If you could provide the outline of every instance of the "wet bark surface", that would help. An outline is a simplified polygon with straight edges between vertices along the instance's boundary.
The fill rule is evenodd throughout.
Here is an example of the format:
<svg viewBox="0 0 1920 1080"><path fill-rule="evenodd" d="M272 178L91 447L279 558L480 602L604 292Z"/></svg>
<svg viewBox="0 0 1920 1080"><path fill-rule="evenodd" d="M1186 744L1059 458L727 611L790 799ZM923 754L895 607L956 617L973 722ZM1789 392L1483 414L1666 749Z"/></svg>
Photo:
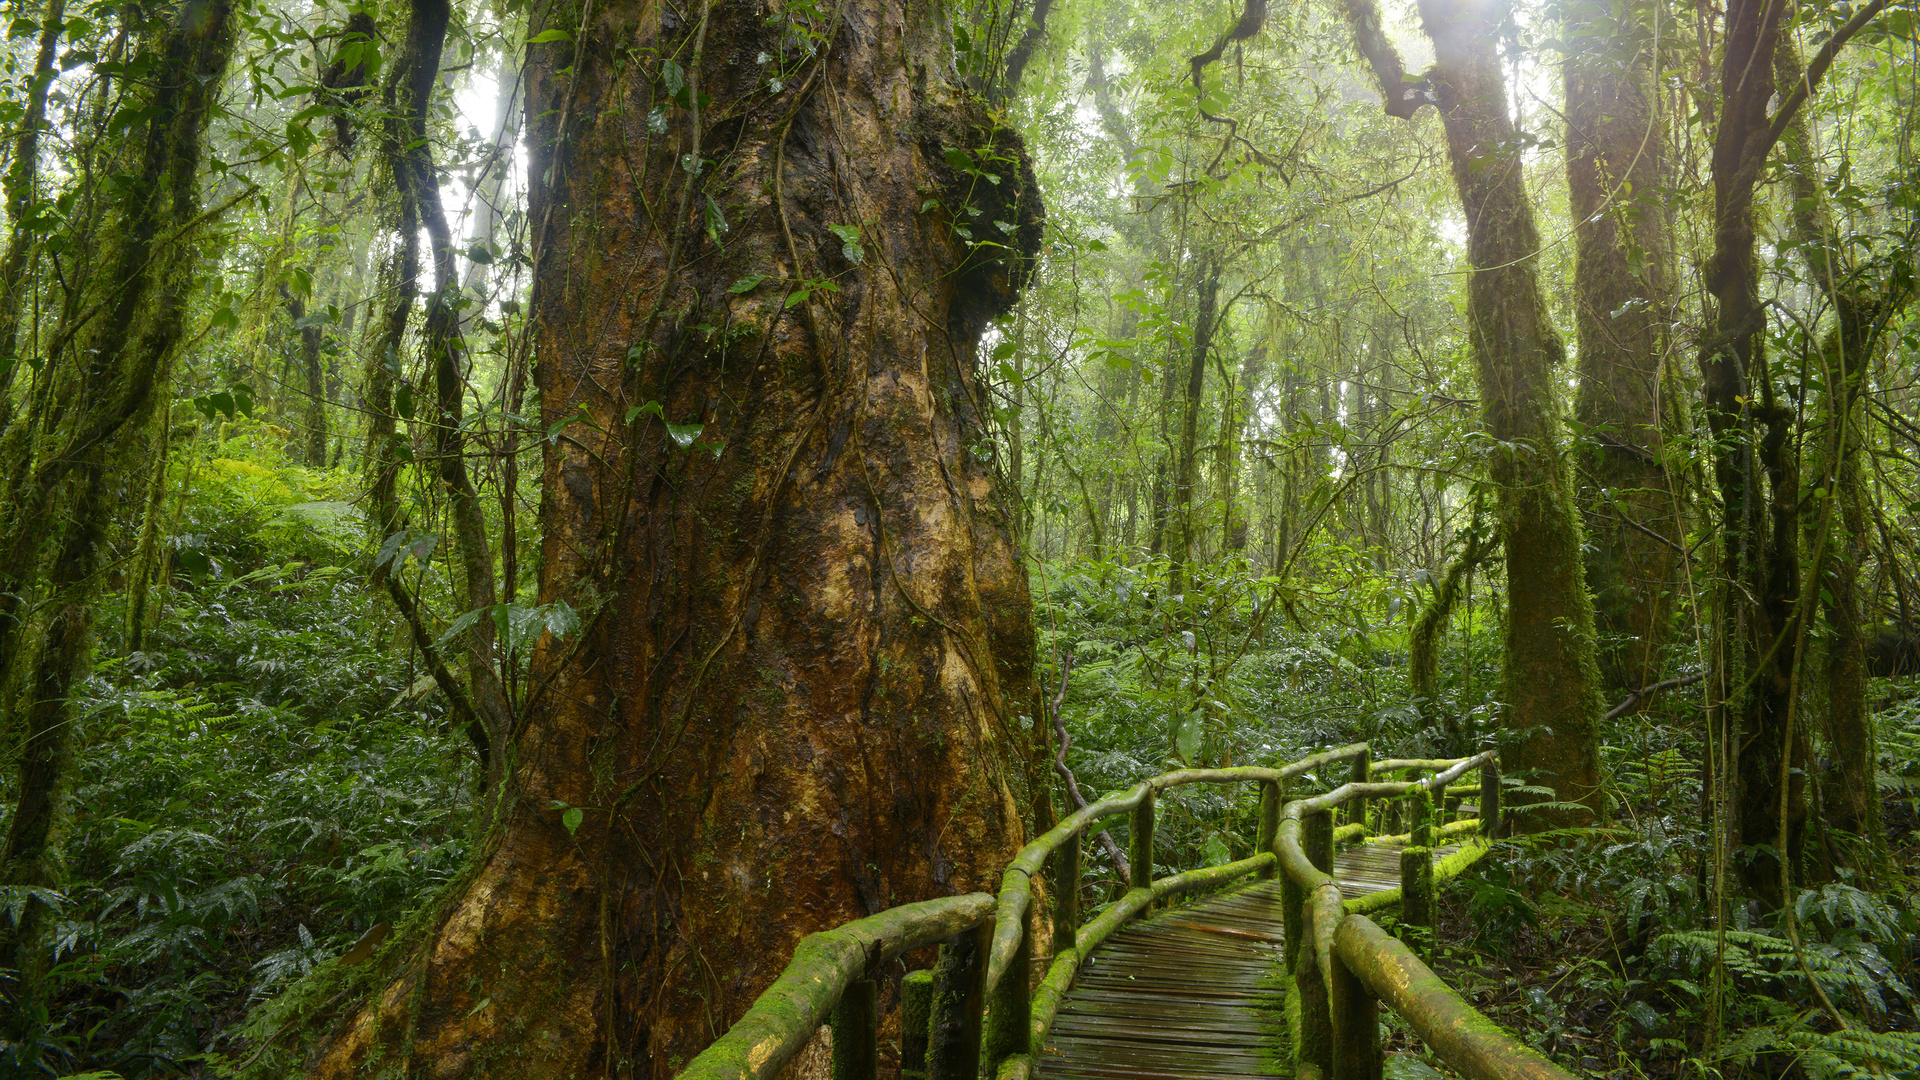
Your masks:
<svg viewBox="0 0 1920 1080"><path fill-rule="evenodd" d="M529 107L536 245L536 372L545 427L541 602L568 601L583 617L581 633L540 643L501 824L471 878L393 968L385 989L319 1049L314 1076L668 1076L728 1025L780 971L801 935L911 900L986 888L1023 837L1024 766L1014 752L1032 693L1030 602L987 440L974 348L987 321L1010 308L1040 238L1039 196L1020 144L956 85L942 14L895 0L850 0L815 17L781 5L729 0L700 10L627 2L543 13L532 30L562 29L571 40L534 44Z"/></svg>

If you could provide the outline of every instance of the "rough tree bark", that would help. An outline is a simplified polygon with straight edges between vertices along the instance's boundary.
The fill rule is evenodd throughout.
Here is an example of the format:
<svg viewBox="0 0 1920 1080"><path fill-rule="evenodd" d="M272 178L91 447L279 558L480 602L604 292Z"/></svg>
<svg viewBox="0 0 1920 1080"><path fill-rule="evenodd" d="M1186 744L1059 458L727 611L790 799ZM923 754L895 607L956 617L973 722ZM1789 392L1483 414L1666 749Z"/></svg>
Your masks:
<svg viewBox="0 0 1920 1080"><path fill-rule="evenodd" d="M395 962L385 989L348 1018L313 1060L312 1076L667 1076L730 1022L781 969L800 935L910 900L986 887L1021 839L1022 780L1006 749L1033 684L1029 596L989 457L974 348L986 320L1010 308L1041 238L1039 196L1019 142L957 85L944 9L900 0L847 0L826 14L748 0L679 9L619 0L537 14L531 33L560 29L570 40L534 44L529 82L536 363L545 426L541 600L570 600L586 619L579 635L540 642L505 812L469 880Z"/></svg>
<svg viewBox="0 0 1920 1080"><path fill-rule="evenodd" d="M1603 810L1596 728L1603 707L1594 644L1594 616L1582 566L1583 529L1575 505L1556 385L1565 350L1543 304L1535 261L1540 245L1522 175L1523 142L1510 117L1498 48L1502 7L1493 0L1422 0L1418 7L1437 59L1423 83L1404 83L1401 62L1382 34L1373 0L1347 0L1350 22L1393 114L1397 105L1428 94L1442 116L1455 183L1467 218L1469 258L1474 270L1468 285L1467 318L1487 434L1500 444L1491 459L1508 585L1503 674L1508 726L1520 736L1503 750L1503 767L1551 786L1561 802L1582 802L1597 813Z"/></svg>
<svg viewBox="0 0 1920 1080"><path fill-rule="evenodd" d="M1601 668L1609 686L1635 688L1657 681L1672 608L1668 587L1684 535L1661 456L1663 418L1674 407L1662 392L1663 355L1670 323L1670 232L1662 198L1665 131L1652 97L1654 38L1640 21L1642 6L1613 7L1568 5L1564 75L1566 102L1566 173L1576 240L1574 290L1580 383L1574 413L1585 432L1578 449L1585 482L1581 491L1590 541L1585 571L1595 602Z"/></svg>

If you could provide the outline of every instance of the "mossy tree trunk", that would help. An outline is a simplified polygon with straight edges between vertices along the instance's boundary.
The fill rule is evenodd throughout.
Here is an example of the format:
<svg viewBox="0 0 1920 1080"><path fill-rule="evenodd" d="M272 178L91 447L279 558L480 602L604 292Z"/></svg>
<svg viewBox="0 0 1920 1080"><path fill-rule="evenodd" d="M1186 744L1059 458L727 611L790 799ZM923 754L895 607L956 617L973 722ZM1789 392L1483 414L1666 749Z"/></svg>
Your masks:
<svg viewBox="0 0 1920 1080"><path fill-rule="evenodd" d="M1437 59L1424 80L1408 79L1371 0L1347 0L1347 14L1360 52L1368 59L1391 115L1408 116L1429 100L1441 112L1455 184L1468 222L1469 258L1474 270L1468 284L1467 317L1487 434L1498 443L1491 461L1507 578L1504 685L1508 725L1517 735L1503 750L1503 769L1553 787L1559 800L1603 809L1596 727L1602 711L1591 599L1587 593L1582 558L1583 529L1576 507L1557 386L1565 349L1545 310L1536 268L1539 240L1523 178L1523 139L1512 123L1498 48L1504 9L1492 0L1422 0L1418 7Z"/></svg>
<svg viewBox="0 0 1920 1080"><path fill-rule="evenodd" d="M1488 530L1483 532L1481 516L1482 503L1476 498L1472 523L1465 533L1465 543L1461 553L1434 585L1434 595L1412 622L1408 636L1409 693L1428 721L1440 720L1452 735L1459 725L1454 714L1440 714L1436 708L1440 686L1439 667L1439 646L1462 594L1466 578L1491 557L1496 542ZM1457 746L1452 751L1465 753L1468 748Z"/></svg>
<svg viewBox="0 0 1920 1080"><path fill-rule="evenodd" d="M305 297L293 291L283 282L279 288L291 332L295 337L295 355L305 387L304 416L304 460L309 467L318 469L327 467L328 432L326 410L327 399L322 359L323 333L319 325L309 322Z"/></svg>
<svg viewBox="0 0 1920 1080"><path fill-rule="evenodd" d="M1874 729L1870 713L1861 567L1867 562L1866 491L1859 459L1866 444L1864 394L1888 324L1912 302L1914 291L1910 274L1888 273L1885 266L1859 264L1834 221L1817 155L1804 116L1794 116L1781 134L1793 199L1792 238L1800 247L1811 283L1830 306L1834 317L1822 340L1816 384L1822 389L1808 485L1824 492L1803 531L1811 536L1825 636L1824 675L1826 762L1819 775L1822 824L1858 838L1859 852L1831 850L1826 854L1862 871L1886 870L1886 837L1881 825ZM1788 89L1807 80L1807 72L1794 42L1783 34L1774 53L1777 85Z"/></svg>
<svg viewBox="0 0 1920 1080"><path fill-rule="evenodd" d="M166 395L202 256L192 226L200 216L199 171L205 134L234 44L233 10L226 0L188 0L170 11L155 12L142 52L151 74L125 108L149 117L130 131L125 143L100 159L105 229L81 290L101 311L78 311L54 335L67 348L47 358L45 408L13 417L28 433L8 432L5 483L14 496L4 507L0 549L13 554L5 570L7 592L34 591L45 614L29 642L19 621L0 624L0 684L13 690L0 730L19 734L17 801L0 852L0 885L59 888L60 834L76 717L68 701L89 660L94 599L119 504L109 472L139 450L138 433ZM7 1009L0 1033L36 1046L35 1038L15 1025L33 1026L45 1018L34 1000L48 961L44 904L34 898L0 930L0 967L20 971L24 997Z"/></svg>
<svg viewBox="0 0 1920 1080"><path fill-rule="evenodd" d="M11 156L3 191L10 231L0 262L0 429L11 420L13 396L10 390L19 365L19 334L29 256L37 243L31 212L37 197L40 131L45 125L47 94L57 73L55 63L63 25L64 0L47 0L42 16L34 66L28 80L22 113L9 151Z"/></svg>
<svg viewBox="0 0 1920 1080"><path fill-rule="evenodd" d="M1726 9L1711 169L1714 188L1714 251L1706 274L1715 309L1699 353L1705 414L1714 438L1714 472L1722 513L1713 651L1715 662L1709 681L1712 782L1729 810L1727 848L1748 847L1757 853L1740 866L1747 890L1771 907L1784 902L1790 868L1798 862L1804 839L1808 739L1792 705L1801 626L1800 463L1792 437L1796 408L1776 392L1764 344L1765 306L1761 298L1753 195L1771 152L1823 78L1838 50L1887 6L1887 0L1863 4L1832 33L1794 85L1775 85L1783 8L1761 0L1731 0Z"/></svg>
<svg viewBox="0 0 1920 1080"><path fill-rule="evenodd" d="M1200 254L1194 271L1197 293L1192 339L1178 386L1182 389L1178 399L1180 424L1177 441L1171 449L1174 463L1174 476L1168 512L1169 593L1176 595L1187 593L1196 537L1202 526L1196 518L1194 497L1198 474L1198 439L1205 388L1206 367L1218 321L1219 260L1210 252Z"/></svg>
<svg viewBox="0 0 1920 1080"><path fill-rule="evenodd" d="M1660 14L1645 4L1610 8L1577 4L1566 7L1566 174L1576 241L1574 289L1580 382L1574 412L1583 430L1577 458L1584 474L1581 492L1589 539L1586 573L1594 596L1602 673L1609 686L1636 689L1658 681L1673 608L1671 581L1686 532L1663 461L1662 433L1676 404L1666 392L1662 360L1671 323L1671 238L1661 190L1665 165L1665 127L1653 94L1654 36L1642 19Z"/></svg>
<svg viewBox="0 0 1920 1080"><path fill-rule="evenodd" d="M536 369L545 424L541 601L568 600L584 617L580 633L540 642L502 818L471 876L409 948L384 990L347 1017L313 1061L312 1076L669 1076L770 984L803 934L911 900L988 887L1021 838L1022 778L1009 750L1032 691L1031 603L990 458L974 347L986 321L1011 308L1041 235L1038 194L1022 148L955 79L944 8L895 0L852 0L830 12L736 0L682 9L621 0L583 9L555 6L535 18L529 82Z"/></svg>

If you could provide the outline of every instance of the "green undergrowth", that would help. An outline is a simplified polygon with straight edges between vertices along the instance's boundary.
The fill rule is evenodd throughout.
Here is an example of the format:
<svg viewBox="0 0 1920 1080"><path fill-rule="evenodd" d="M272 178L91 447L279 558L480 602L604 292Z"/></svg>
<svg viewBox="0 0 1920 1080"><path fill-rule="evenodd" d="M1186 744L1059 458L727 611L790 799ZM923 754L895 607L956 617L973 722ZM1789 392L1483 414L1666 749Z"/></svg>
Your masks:
<svg viewBox="0 0 1920 1080"><path fill-rule="evenodd" d="M56 909L51 1003L40 1045L0 1047L0 1075L101 1072L127 1077L211 1076L229 1066L243 1020L254 1035L326 1002L379 966L373 962L332 974L330 962L378 923L400 924L461 872L471 847L472 753L463 737L446 729L438 702L412 693L422 674L378 595L366 585L364 524L344 499L352 480L298 467L269 467L234 439L211 455L173 466L192 484L171 541L171 577L151 597L155 616L141 651L126 652L119 599L101 606L95 670L79 691L72 796L66 821L64 881L41 896ZM0 918L16 917L25 896L7 894ZM13 806L0 797L0 830Z"/></svg>

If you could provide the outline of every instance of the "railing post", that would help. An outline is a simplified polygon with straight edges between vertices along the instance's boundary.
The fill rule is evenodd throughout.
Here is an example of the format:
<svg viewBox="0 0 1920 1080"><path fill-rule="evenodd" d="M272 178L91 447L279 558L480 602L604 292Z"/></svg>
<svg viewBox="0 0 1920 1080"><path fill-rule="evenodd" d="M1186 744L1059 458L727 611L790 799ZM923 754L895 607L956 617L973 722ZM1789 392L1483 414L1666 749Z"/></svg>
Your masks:
<svg viewBox="0 0 1920 1080"><path fill-rule="evenodd" d="M1129 884L1130 888L1150 887L1153 880L1153 865L1154 849L1153 838L1155 811L1154 805L1155 793L1150 787L1144 794L1132 812L1130 821L1128 853L1131 875Z"/></svg>
<svg viewBox="0 0 1920 1080"><path fill-rule="evenodd" d="M1029 1052L1031 1003L1031 934L1023 927L1018 947L994 991L988 1019L985 1049L987 1077L997 1077L1002 1060Z"/></svg>
<svg viewBox="0 0 1920 1080"><path fill-rule="evenodd" d="M1432 853L1430 847L1417 845L1403 848L1400 853L1400 869L1402 894L1400 914L1403 941L1421 958L1430 958L1434 924L1435 898Z"/></svg>
<svg viewBox="0 0 1920 1080"><path fill-rule="evenodd" d="M830 1073L831 1080L878 1080L878 1012L876 983L870 979L857 979L848 985L831 1014L832 1050Z"/></svg>
<svg viewBox="0 0 1920 1080"><path fill-rule="evenodd" d="M1428 787L1410 798L1409 810L1412 818L1410 825L1411 841L1413 846L1428 847L1433 843L1434 821L1435 814L1432 790Z"/></svg>
<svg viewBox="0 0 1920 1080"><path fill-rule="evenodd" d="M1481 767L1481 787L1477 812L1480 819L1483 834L1490 840L1498 838L1501 824L1501 779L1498 761L1489 761Z"/></svg>
<svg viewBox="0 0 1920 1080"><path fill-rule="evenodd" d="M978 1080L980 1061L982 1016L985 1002L985 978L993 923L987 922L950 939L941 946L935 969L926 1061L928 1080Z"/></svg>
<svg viewBox="0 0 1920 1080"><path fill-rule="evenodd" d="M1333 1040L1331 1070L1332 1080L1382 1080L1384 1060L1378 1021L1379 1002L1373 993L1336 953L1332 957L1333 974L1330 1007L1333 1023Z"/></svg>
<svg viewBox="0 0 1920 1080"><path fill-rule="evenodd" d="M1352 760L1350 778L1352 783L1363 784L1369 782L1371 775L1371 752L1369 748L1363 750ZM1368 800L1360 797L1348 800L1343 823L1365 825Z"/></svg>
<svg viewBox="0 0 1920 1080"><path fill-rule="evenodd" d="M1255 855L1273 850L1278 827L1281 796L1281 783L1274 781L1262 781L1259 788L1258 824L1254 851ZM1263 880L1270 879L1274 872L1271 867L1260 872L1258 876Z"/></svg>
<svg viewBox="0 0 1920 1080"><path fill-rule="evenodd" d="M1294 990L1299 1026L1294 1039L1296 1065L1315 1066L1323 1077L1331 1076L1334 1038L1326 986L1319 972L1317 955L1310 938L1309 892L1297 889L1302 908L1286 929L1286 948L1293 953ZM1331 873L1333 864L1333 814L1330 809L1306 814L1302 819L1302 848L1309 861L1323 872Z"/></svg>
<svg viewBox="0 0 1920 1080"><path fill-rule="evenodd" d="M902 983L901 1025L901 1075L904 1080L923 1080L927 1075L927 1049L934 988L934 974L932 970L922 969L906 974Z"/></svg>
<svg viewBox="0 0 1920 1080"><path fill-rule="evenodd" d="M1461 798L1457 795L1449 793L1444 796L1443 812L1439 823L1443 825L1459 819L1459 810L1461 803Z"/></svg>
<svg viewBox="0 0 1920 1080"><path fill-rule="evenodd" d="M1383 800L1381 812L1382 820L1381 829L1382 835L1397 835L1404 830L1404 814L1405 796ZM1404 770L1400 776L1390 778L1404 780L1406 776Z"/></svg>
<svg viewBox="0 0 1920 1080"><path fill-rule="evenodd" d="M1317 869L1329 874L1333 871L1334 844L1333 839L1333 815L1331 810L1322 810L1305 815L1302 822L1303 826L1302 847L1309 860Z"/></svg>
<svg viewBox="0 0 1920 1080"><path fill-rule="evenodd" d="M1080 919L1079 886L1081 871L1081 835L1076 833L1065 840L1052 854L1053 866L1054 915L1051 951L1053 956L1058 957L1068 950L1076 947L1078 923Z"/></svg>

